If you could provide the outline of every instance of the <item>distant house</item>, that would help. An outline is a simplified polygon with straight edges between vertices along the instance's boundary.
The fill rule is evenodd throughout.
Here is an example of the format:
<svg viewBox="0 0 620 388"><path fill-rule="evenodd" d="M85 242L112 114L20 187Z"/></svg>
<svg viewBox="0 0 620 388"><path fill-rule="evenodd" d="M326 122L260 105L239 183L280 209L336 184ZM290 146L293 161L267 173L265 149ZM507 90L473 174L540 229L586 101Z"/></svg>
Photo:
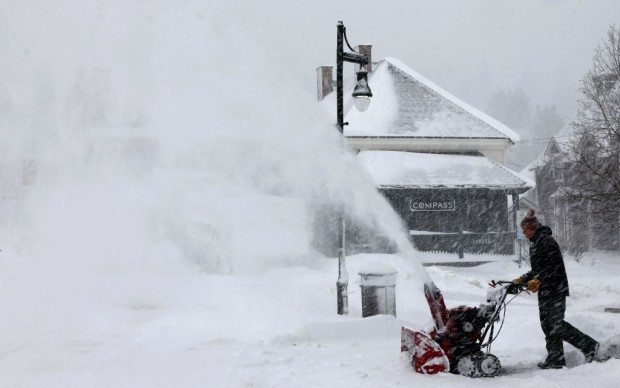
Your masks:
<svg viewBox="0 0 620 388"><path fill-rule="evenodd" d="M565 166L569 152L568 143L570 136L570 130L568 125L555 136L551 138L546 148L527 168L534 176L536 187L526 194L529 197L535 197L539 212L542 216L542 221L547 225L551 226L560 244L565 243L568 239L568 226L566 220L564 209L566 204L561 204L557 197L563 186L566 171Z"/></svg>
<svg viewBox="0 0 620 388"><path fill-rule="evenodd" d="M372 65L368 80L373 92L373 99L368 110L362 113L353 108L350 96L353 84L345 85L345 123L344 134L351 148L358 152L358 160L368 170L378 188L401 216L417 248L428 251L513 254L515 231L508 213L508 195L515 198L533 187L533 182L504 166L506 149L519 139L517 134L506 126L460 100L394 58L387 58ZM331 92L331 67L320 67L318 71L319 99L326 109L336 109L335 94Z"/></svg>
<svg viewBox="0 0 620 388"><path fill-rule="evenodd" d="M573 172L570 155L572 151L570 144L572 133L571 125L567 124L558 134L552 137L544 151L527 168L534 176L536 187L525 194L526 198L533 198L542 216L543 222L551 227L558 242L563 249L576 254L594 249L618 249L620 242L618 236L609 234L609 225L597 223L592 215L593 211L592 204L585 200L571 200L565 195L570 188L570 180L579 179Z"/></svg>
<svg viewBox="0 0 620 388"><path fill-rule="evenodd" d="M535 186L519 196L516 211L518 220L522 219L530 209L534 209L538 219L545 224L545 214L542 212L539 204L537 188ZM533 161L519 172L520 175L528 179L532 182L536 182L536 177L535 172L536 166L538 166L543 157L542 153ZM514 204L510 198L509 201L509 212L512 213Z"/></svg>

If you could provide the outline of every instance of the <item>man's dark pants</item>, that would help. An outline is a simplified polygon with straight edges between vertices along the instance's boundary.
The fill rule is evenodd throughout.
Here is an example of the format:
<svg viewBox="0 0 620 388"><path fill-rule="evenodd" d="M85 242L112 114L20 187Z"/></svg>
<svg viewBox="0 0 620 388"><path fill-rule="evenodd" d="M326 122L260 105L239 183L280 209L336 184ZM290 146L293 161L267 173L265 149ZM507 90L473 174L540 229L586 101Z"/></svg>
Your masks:
<svg viewBox="0 0 620 388"><path fill-rule="evenodd" d="M596 345L596 341L587 335L583 333L564 320L566 305L566 296L556 296L548 297L546 296L538 299L541 328L545 334L546 346L548 354L546 361L551 364L565 365L565 360L563 346L563 341L567 342L585 353Z"/></svg>

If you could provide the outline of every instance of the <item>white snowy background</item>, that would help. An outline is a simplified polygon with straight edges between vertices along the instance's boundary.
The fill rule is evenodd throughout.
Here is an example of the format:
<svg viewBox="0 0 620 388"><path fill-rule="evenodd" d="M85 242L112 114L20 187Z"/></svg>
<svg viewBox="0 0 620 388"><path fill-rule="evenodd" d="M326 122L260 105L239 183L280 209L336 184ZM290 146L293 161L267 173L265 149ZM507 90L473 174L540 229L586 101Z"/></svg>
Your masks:
<svg viewBox="0 0 620 388"><path fill-rule="evenodd" d="M580 353L566 344L569 369L539 372L534 365L545 356L543 336L538 324L535 296L523 296L511 303L502 333L493 349L507 371L497 379L472 379L448 374L425 376L416 374L400 349L400 326L425 328L432 324L421 286L430 276L443 292L448 306L483 304L489 279L511 279L527 270L506 259L471 268L421 267L421 261L434 260L410 248L397 217L376 191L370 179L344 147L331 119L315 102L313 68L333 57L336 20L343 19L358 42L392 47L391 53L415 68L418 49L430 44L393 31L393 19L404 8L418 20L426 13L448 7L440 28L450 29L461 15L510 13L509 5L499 7L492 2L442 2L440 9L421 1L419 10L408 2L364 3L356 10L353 2L224 2L24 1L0 0L0 161L2 184L0 257L0 387L386 387L407 386L474 387L519 384L542 387L615 387L620 377L618 361L583 365ZM619 307L618 257L600 251L580 259L566 258L571 289L566 319L605 344L620 340L619 316L603 312L605 307ZM350 315L336 315L336 259L323 257L311 248L313 212L342 206L361 223L390 235L402 252L398 255L356 255L348 258ZM381 259L397 268L397 317L383 316L362 319L358 269ZM531 10L563 9L561 26L589 5L578 1L544 1L530 3ZM419 67L434 69L428 54L437 53L437 63L460 64L460 54L433 44ZM609 24L600 19L579 62L589 64L590 52ZM22 186L23 160L36 160L36 183ZM527 28L526 7L518 9L510 37ZM537 15L535 32L543 37L547 20ZM483 51L488 59L497 56L493 45ZM365 8L373 21L361 17ZM349 25L347 12L356 16Z"/></svg>

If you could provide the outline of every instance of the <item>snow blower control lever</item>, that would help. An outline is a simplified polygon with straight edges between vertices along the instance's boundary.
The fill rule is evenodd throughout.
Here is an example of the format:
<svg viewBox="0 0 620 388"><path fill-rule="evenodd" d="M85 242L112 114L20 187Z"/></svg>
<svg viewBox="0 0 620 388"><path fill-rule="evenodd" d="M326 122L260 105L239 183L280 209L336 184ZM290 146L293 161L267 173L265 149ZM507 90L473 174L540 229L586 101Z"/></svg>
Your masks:
<svg viewBox="0 0 620 388"><path fill-rule="evenodd" d="M487 293L487 304L483 304L478 307L461 306L447 310L441 291L433 283L425 285L425 294L435 325L430 331L416 331L407 327L401 327L401 351L408 351L414 368L418 373L431 374L448 371L471 377L493 377L498 375L501 369L500 361L496 356L490 353L492 344L501 330L506 311L506 305L519 294L526 291L526 285L507 281L491 281ZM495 333L495 322L503 322ZM507 302L509 295L515 295Z"/></svg>

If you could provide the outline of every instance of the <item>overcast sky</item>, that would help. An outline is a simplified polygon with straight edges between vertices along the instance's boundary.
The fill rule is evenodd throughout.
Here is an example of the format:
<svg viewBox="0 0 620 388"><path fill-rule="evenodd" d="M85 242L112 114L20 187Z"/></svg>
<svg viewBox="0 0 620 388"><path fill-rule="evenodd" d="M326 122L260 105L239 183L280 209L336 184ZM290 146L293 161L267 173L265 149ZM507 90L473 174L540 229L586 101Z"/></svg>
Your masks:
<svg viewBox="0 0 620 388"><path fill-rule="evenodd" d="M173 59L179 52L205 49L197 43L210 40L208 36L221 32L222 40L230 29L247 35L247 45L259 45L285 67L298 82L311 93L315 94L315 67L335 64L336 26L339 19L346 24L350 44L373 44L373 59L395 57L467 103L484 110L493 91L499 88L509 90L521 87L535 104L556 104L561 113L569 117L575 113L579 82L591 65L593 53L611 24L620 22L620 0L321 0L303 1L281 0L209 0L205 3L193 0L138 2L107 0L62 0L54 3L44 0L0 0L0 47L6 55L3 64L10 60L18 67L37 55L47 62L69 52L103 63L118 61L124 55L137 55L135 51L148 53L152 45L151 27L144 27L147 22L171 32L170 43L178 52L161 52L156 54ZM116 41L102 33L98 47L87 48L79 39L97 23L97 28L104 33L108 27L121 37ZM185 26L192 17L192 23L213 24L200 32L198 28ZM18 58L25 52L31 57ZM121 46L109 55L114 46Z"/></svg>
<svg viewBox="0 0 620 388"><path fill-rule="evenodd" d="M591 65L595 48L600 43L611 24L620 23L620 0L373 0L340 1L322 0L298 2L272 0L259 2L240 1L239 21L255 25L254 32L272 38L280 48L289 46L289 57L285 61L308 61L309 74L316 66L335 64L336 26L338 20L344 21L351 45L373 43L373 60L395 56L420 73L467 102L485 110L492 92L498 88L507 89L523 88L534 103L557 105L563 115L574 115L580 80Z"/></svg>

